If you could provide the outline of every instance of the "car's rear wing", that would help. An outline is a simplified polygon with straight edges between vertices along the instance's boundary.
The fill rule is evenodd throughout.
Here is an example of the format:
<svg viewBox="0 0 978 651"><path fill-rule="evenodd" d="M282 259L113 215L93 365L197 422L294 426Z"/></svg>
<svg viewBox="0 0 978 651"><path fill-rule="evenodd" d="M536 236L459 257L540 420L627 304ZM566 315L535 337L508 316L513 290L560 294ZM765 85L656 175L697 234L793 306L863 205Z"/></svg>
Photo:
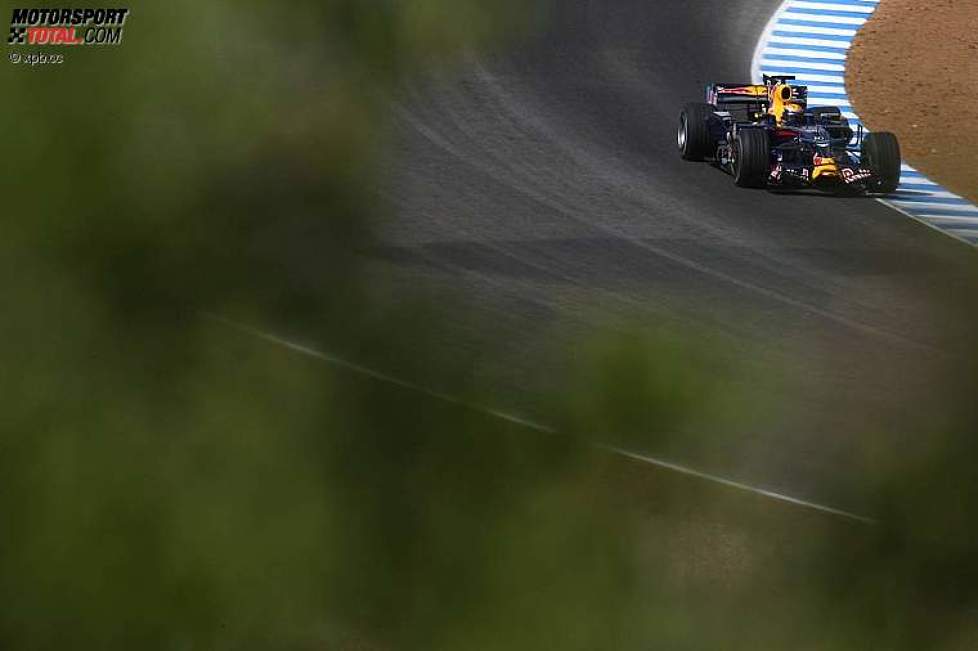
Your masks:
<svg viewBox="0 0 978 651"><path fill-rule="evenodd" d="M761 85L730 83L716 83L706 86L706 102L716 107L716 111L728 114L735 122L747 122L755 120L768 111L770 104L766 86Z"/></svg>
<svg viewBox="0 0 978 651"><path fill-rule="evenodd" d="M706 91L706 101L722 110L723 105L756 104L760 103L766 105L768 101L767 87L763 85L728 83L714 83L707 86Z"/></svg>

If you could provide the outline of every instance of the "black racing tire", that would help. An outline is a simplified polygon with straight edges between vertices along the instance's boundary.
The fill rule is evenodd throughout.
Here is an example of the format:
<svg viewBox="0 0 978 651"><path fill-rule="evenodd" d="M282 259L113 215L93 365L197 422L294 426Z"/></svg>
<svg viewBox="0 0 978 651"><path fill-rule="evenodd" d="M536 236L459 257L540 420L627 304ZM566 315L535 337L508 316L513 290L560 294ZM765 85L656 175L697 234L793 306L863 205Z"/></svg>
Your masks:
<svg viewBox="0 0 978 651"><path fill-rule="evenodd" d="M861 149L861 165L875 174L879 178L873 189L877 193L888 194L895 192L900 184L901 176L901 151L897 137L891 132L871 132L864 138Z"/></svg>
<svg viewBox="0 0 978 651"><path fill-rule="evenodd" d="M770 139L766 130L757 128L751 128L738 131L735 143L735 154L733 166L733 173L735 184L740 187L751 188L762 188L766 186L770 172Z"/></svg>
<svg viewBox="0 0 978 651"><path fill-rule="evenodd" d="M711 136L710 121L713 117L715 108L712 104L698 103L689 103L683 109L680 115L677 141L679 150L683 159L691 161L701 161L715 153L715 144Z"/></svg>

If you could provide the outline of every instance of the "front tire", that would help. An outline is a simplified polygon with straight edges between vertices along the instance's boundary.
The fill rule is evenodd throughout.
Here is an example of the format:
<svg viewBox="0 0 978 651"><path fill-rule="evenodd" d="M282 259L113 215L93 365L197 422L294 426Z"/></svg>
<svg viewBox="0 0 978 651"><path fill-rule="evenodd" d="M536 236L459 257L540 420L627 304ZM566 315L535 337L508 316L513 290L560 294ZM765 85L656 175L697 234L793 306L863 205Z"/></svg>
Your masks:
<svg viewBox="0 0 978 651"><path fill-rule="evenodd" d="M739 131L736 138L736 151L733 166L733 173L735 184L740 187L751 188L762 188L766 186L770 172L770 143L767 131L762 129L752 128Z"/></svg>
<svg viewBox="0 0 978 651"><path fill-rule="evenodd" d="M878 179L873 189L878 193L889 194L897 190L901 177L901 153L899 143L896 136L889 132L872 132L865 137L861 149L861 165L875 174Z"/></svg>
<svg viewBox="0 0 978 651"><path fill-rule="evenodd" d="M711 104L695 103L689 103L681 110L677 140L679 150L683 159L691 161L701 161L705 158L714 154L714 144L711 137L710 122L714 113L714 108Z"/></svg>

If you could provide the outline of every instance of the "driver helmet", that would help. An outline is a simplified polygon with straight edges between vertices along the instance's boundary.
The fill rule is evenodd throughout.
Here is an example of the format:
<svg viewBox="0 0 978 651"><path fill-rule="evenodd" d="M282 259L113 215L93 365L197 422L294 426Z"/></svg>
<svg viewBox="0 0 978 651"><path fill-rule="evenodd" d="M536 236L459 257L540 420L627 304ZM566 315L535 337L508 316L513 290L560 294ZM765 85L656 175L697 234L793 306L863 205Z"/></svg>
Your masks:
<svg viewBox="0 0 978 651"><path fill-rule="evenodd" d="M783 117L785 121L801 121L804 115L806 108L804 102L797 99L795 99L784 104L784 115Z"/></svg>

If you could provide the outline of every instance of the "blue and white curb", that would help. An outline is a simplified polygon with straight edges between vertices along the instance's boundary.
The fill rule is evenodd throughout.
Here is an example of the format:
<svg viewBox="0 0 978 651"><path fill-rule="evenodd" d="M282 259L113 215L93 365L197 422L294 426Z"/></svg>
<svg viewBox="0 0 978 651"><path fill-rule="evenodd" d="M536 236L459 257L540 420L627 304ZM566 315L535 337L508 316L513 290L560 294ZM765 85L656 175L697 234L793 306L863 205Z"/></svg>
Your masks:
<svg viewBox="0 0 978 651"><path fill-rule="evenodd" d="M845 87L845 68L849 49L856 34L877 8L878 0L834 0L828 1L786 0L769 22L756 49L752 66L752 75L755 83L760 83L763 75L795 75L799 83L809 86L809 104L815 106L838 106L853 126L863 123L854 112ZM902 169L902 182L896 193L881 202L929 226L974 246L978 244L978 206L938 185L905 163Z"/></svg>

